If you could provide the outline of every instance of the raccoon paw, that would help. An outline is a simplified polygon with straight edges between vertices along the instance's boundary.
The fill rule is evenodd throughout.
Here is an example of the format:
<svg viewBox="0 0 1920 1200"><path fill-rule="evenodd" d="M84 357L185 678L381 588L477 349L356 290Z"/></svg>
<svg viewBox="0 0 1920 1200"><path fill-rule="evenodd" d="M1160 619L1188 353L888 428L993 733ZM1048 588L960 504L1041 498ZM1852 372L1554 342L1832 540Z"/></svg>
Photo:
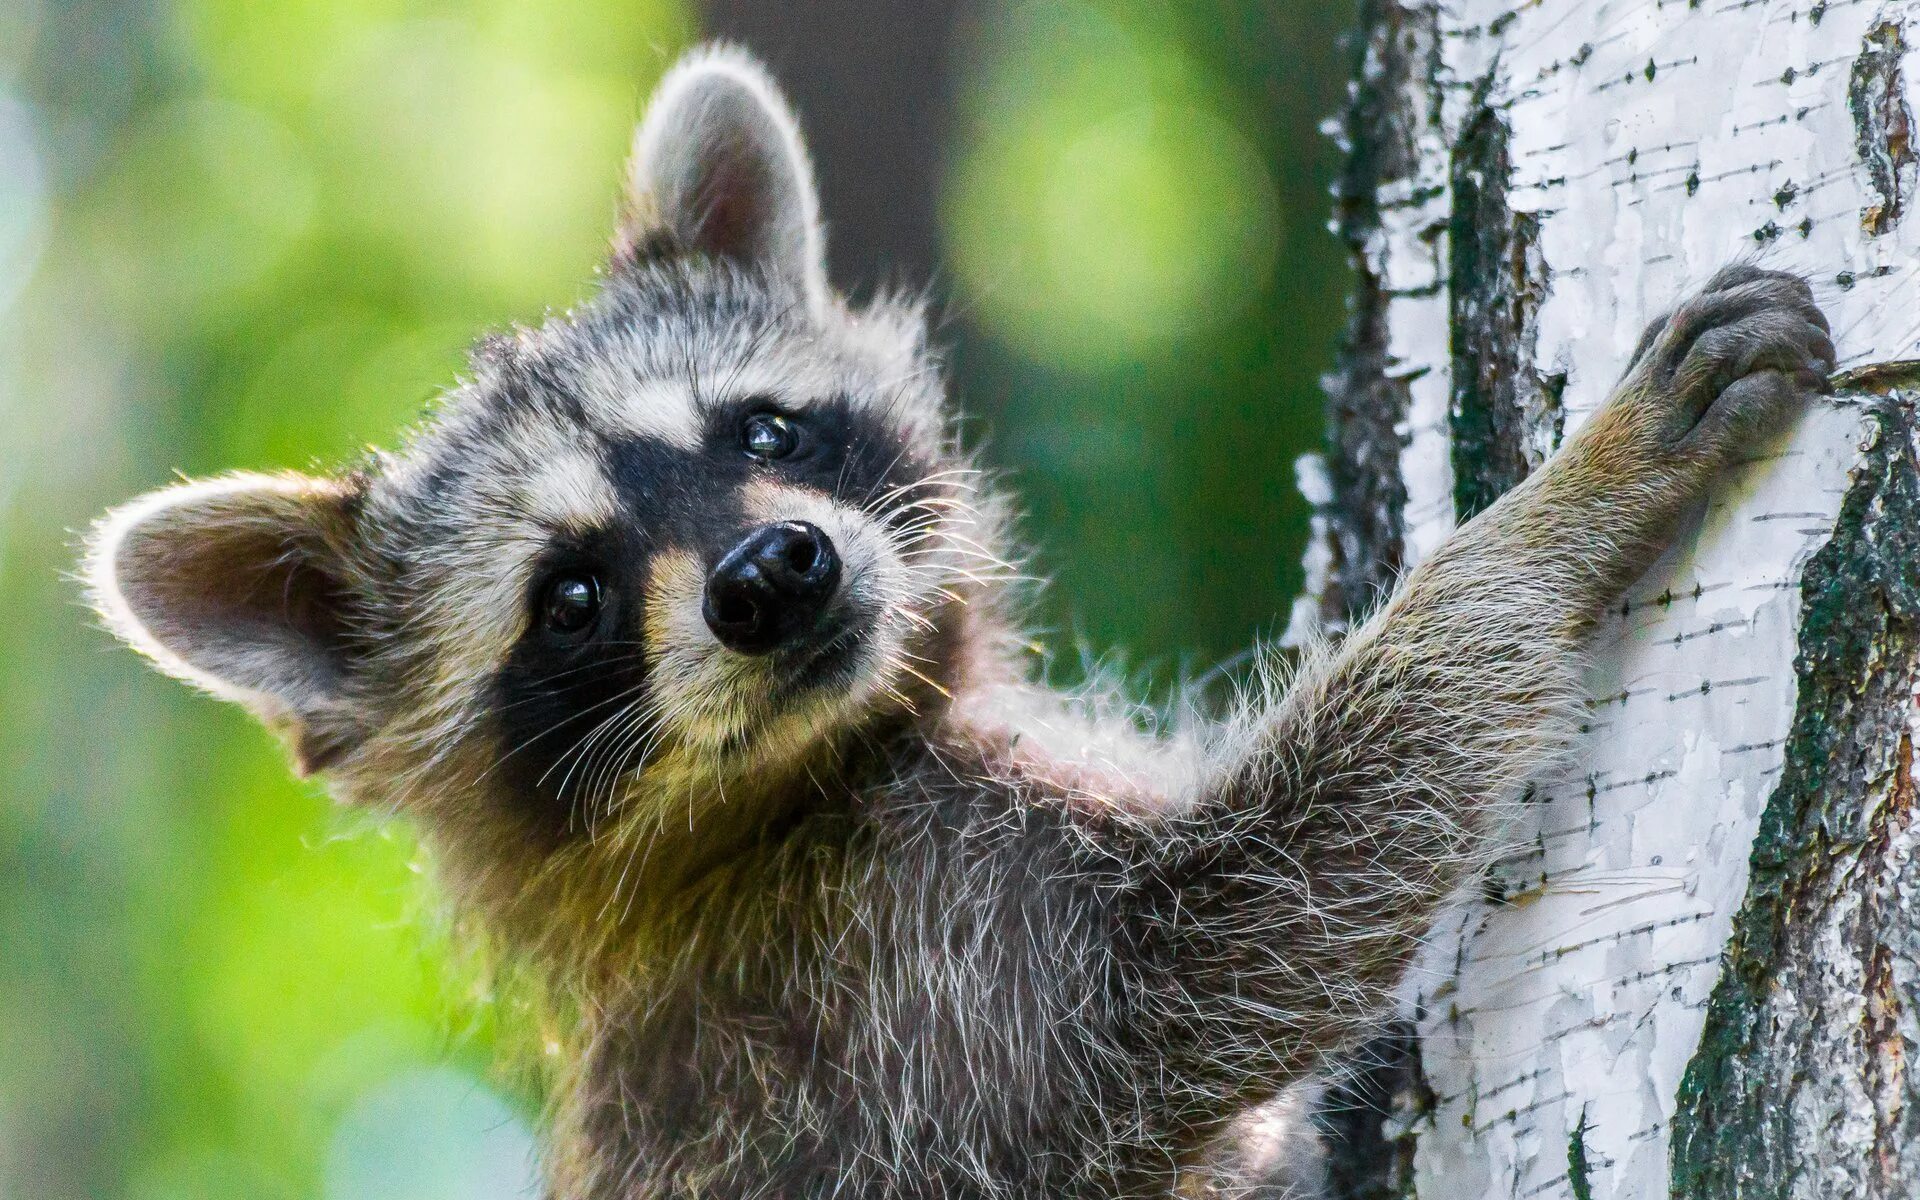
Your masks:
<svg viewBox="0 0 1920 1200"><path fill-rule="evenodd" d="M1804 279L1796 275L1742 264L1722 269L1701 292L1671 314L1653 323L1642 336L1623 389L1652 420L1659 443L1675 453L1713 457L1747 446L1781 426L1806 392L1825 391L1836 357L1829 326Z"/></svg>

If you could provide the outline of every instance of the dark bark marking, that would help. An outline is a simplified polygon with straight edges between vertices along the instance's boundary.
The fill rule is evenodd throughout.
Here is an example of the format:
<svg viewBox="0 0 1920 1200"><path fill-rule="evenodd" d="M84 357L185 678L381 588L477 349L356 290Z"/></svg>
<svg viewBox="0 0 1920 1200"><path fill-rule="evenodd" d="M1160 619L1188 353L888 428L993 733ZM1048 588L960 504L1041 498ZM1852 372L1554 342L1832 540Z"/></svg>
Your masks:
<svg viewBox="0 0 1920 1200"><path fill-rule="evenodd" d="M1859 156L1866 169L1870 186L1879 199L1862 211L1862 227L1873 236L1886 233L1902 216L1913 180L1916 153L1913 143L1913 117L1905 98L1901 61L1906 51L1902 26L1891 18L1878 23L1868 32L1861 55L1853 63L1848 95L1855 128Z"/></svg>
<svg viewBox="0 0 1920 1200"><path fill-rule="evenodd" d="M1557 392L1535 377L1532 367L1536 313L1546 293L1546 268L1539 251L1539 219L1532 214L1512 212L1507 198L1512 167L1507 124L1486 99L1494 78L1490 75L1476 90L1473 113L1454 144L1450 160L1451 212L1449 222L1449 309L1452 386L1450 428L1456 517L1465 522L1527 476L1560 439L1564 421Z"/></svg>
<svg viewBox="0 0 1920 1200"><path fill-rule="evenodd" d="M1436 1101L1422 1069L1416 1020L1398 1020L1343 1066L1323 1099L1317 1119L1324 1135L1329 1193L1340 1200L1399 1200L1412 1195L1414 1153L1418 1131ZM1384 1118L1389 1113L1403 1118L1390 1129Z"/></svg>
<svg viewBox="0 0 1920 1200"><path fill-rule="evenodd" d="M1901 1177L1899 1159L1900 1120L1905 1104L1906 1049L1900 1026L1903 1004L1890 949L1876 941L1867 948L1861 1038L1864 1049L1865 1085L1875 1109L1872 1178L1881 1195L1888 1194ZM1913 805L1912 748L1910 732L1902 731L1892 792L1888 800L1888 819L1878 827L1874 858L1886 860L1893 825L1904 825L1910 820ZM1876 894L1868 898L1877 925L1886 919L1882 898Z"/></svg>
<svg viewBox="0 0 1920 1200"><path fill-rule="evenodd" d="M1393 0L1362 0L1354 84L1338 137L1347 159L1334 191L1334 230L1346 245L1357 279L1335 367L1323 382L1328 395L1327 469L1333 495L1326 512L1332 562L1327 593L1321 597L1321 617L1330 629L1344 630L1390 589L1403 567L1405 490L1399 463L1410 396L1407 379L1395 373L1389 349L1388 290L1368 259L1367 246L1380 229L1380 192L1387 184L1408 179L1417 166L1417 117L1408 101L1410 82L1429 69L1437 47L1436 16L1429 5L1404 5Z"/></svg>
<svg viewBox="0 0 1920 1200"><path fill-rule="evenodd" d="M1920 674L1920 469L1912 449L1911 393L1875 405L1873 440L1849 486L1830 540L1809 560L1803 576L1796 707L1779 782L1767 801L1751 854L1749 886L1709 1006L1700 1044L1683 1078L1673 1127L1672 1194L1703 1200L1804 1195L1819 1177L1819 1192L1892 1200L1920 1169L1920 1110L1906 1065L1914 1028L1905 998L1920 977L1920 943L1901 895L1920 891L1920 865L1890 850L1911 819L1913 787L1909 715ZM1829 1110L1849 1076L1873 1104L1873 1146L1837 1145L1838 1132L1795 1119L1796 1101ZM1866 1007L1858 1019L1834 1003L1833 988L1855 978ZM1837 933L1853 950L1853 962L1836 961L1823 937Z"/></svg>

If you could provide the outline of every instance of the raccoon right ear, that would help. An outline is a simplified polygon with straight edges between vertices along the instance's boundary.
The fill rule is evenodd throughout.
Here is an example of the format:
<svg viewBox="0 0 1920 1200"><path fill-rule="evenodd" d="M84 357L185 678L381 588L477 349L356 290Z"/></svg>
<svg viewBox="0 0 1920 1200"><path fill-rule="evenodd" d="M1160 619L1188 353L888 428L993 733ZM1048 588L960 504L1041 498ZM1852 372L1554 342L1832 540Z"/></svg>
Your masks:
<svg viewBox="0 0 1920 1200"><path fill-rule="evenodd" d="M816 312L827 299L823 236L813 172L794 114L765 69L745 52L721 45L692 51L671 69L656 89L634 138L622 223L616 241L615 270L663 250L700 252L764 271L795 286Z"/></svg>
<svg viewBox="0 0 1920 1200"><path fill-rule="evenodd" d="M302 775L325 768L356 747L365 735L346 694L353 661L345 550L353 532L357 487L348 481L242 474L162 488L109 513L89 536L83 571L90 599L110 630L166 672L224 699L240 703L286 738Z"/></svg>

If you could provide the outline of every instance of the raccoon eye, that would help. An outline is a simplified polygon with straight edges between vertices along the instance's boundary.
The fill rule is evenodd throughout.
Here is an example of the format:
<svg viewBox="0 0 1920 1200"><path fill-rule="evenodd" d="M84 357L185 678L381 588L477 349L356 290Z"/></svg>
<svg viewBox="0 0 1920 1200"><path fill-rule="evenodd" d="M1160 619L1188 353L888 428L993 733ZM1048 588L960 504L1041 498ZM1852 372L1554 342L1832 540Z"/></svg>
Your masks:
<svg viewBox="0 0 1920 1200"><path fill-rule="evenodd" d="M747 418L742 428L742 446L748 456L765 461L789 457L799 446L799 431L791 420L778 414L760 413Z"/></svg>
<svg viewBox="0 0 1920 1200"><path fill-rule="evenodd" d="M593 575L569 572L554 576L545 587L541 603L541 612L548 631L562 635L577 635L592 626L601 606L601 589L598 581Z"/></svg>

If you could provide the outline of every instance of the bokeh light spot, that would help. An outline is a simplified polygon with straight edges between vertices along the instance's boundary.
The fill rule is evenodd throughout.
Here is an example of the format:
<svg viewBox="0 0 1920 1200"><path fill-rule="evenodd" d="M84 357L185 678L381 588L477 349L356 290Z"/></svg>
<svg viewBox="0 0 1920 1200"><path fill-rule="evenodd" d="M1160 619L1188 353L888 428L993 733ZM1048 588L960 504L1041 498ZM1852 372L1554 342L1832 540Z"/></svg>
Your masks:
<svg viewBox="0 0 1920 1200"><path fill-rule="evenodd" d="M326 1167L325 1200L533 1200L541 1194L531 1133L527 1125L502 1098L474 1078L446 1069L427 1069L405 1073L372 1090L343 1117L332 1139Z"/></svg>
<svg viewBox="0 0 1920 1200"><path fill-rule="evenodd" d="M1038 360L1079 368L1133 361L1239 313L1268 282L1277 257L1281 222L1275 185L1239 114L1175 43L1055 4L1027 6L1013 15L991 47L965 150L948 188L945 223L957 270L981 319L999 337Z"/></svg>
<svg viewBox="0 0 1920 1200"><path fill-rule="evenodd" d="M218 99L191 99L161 109L144 120L102 191L101 210L89 222L101 275L131 314L178 324L215 309L232 309L262 284L311 226L315 207L313 170L301 143L284 125L257 110Z"/></svg>

